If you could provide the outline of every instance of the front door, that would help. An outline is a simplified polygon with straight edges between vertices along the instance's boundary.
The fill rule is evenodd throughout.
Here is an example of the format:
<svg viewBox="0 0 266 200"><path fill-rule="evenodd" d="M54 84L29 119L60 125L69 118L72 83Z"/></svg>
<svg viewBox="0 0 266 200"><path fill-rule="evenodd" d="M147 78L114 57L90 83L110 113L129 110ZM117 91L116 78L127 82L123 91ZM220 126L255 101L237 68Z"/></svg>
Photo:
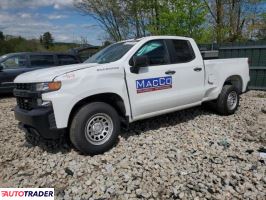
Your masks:
<svg viewBox="0 0 266 200"><path fill-rule="evenodd" d="M129 96L132 103L131 106L133 118L136 117L144 117L157 111L165 110L175 106L175 89L174 85L176 82L174 67L170 63L169 56L165 40L153 40L146 43L136 52L134 56L147 56L149 60L149 66L140 68L138 73L132 73L130 70L130 66L126 68L126 78L129 89Z"/></svg>

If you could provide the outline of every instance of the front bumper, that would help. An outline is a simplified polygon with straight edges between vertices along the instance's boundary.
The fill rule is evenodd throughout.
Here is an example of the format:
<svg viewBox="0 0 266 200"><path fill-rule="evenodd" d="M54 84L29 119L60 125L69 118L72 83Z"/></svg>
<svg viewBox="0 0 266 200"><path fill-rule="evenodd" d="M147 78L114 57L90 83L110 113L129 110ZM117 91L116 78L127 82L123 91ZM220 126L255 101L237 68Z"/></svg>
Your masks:
<svg viewBox="0 0 266 200"><path fill-rule="evenodd" d="M21 109L17 106L14 108L15 118L20 122L20 126L27 131L34 130L41 136L46 139L56 139L61 137L61 135L65 133L65 129L57 129L54 115L53 108L51 107L44 107L36 108L32 110L29 111Z"/></svg>

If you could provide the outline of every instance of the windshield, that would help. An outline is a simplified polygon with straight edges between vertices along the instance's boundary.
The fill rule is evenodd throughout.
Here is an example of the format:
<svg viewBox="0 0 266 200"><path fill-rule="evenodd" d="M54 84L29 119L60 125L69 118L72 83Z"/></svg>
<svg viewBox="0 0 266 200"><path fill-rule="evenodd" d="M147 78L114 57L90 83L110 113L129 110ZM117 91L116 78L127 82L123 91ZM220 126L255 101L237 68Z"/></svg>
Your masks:
<svg viewBox="0 0 266 200"><path fill-rule="evenodd" d="M133 41L135 42L126 42L116 43L109 46L103 49L85 61L85 63L96 63L100 64L113 62L118 60L126 54L137 42Z"/></svg>

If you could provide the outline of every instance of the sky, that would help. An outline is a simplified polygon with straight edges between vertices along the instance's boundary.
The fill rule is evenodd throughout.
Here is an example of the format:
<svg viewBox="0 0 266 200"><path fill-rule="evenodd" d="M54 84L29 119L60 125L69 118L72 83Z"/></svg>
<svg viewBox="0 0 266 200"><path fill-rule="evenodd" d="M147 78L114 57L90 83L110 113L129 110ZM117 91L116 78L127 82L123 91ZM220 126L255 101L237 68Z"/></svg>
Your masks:
<svg viewBox="0 0 266 200"><path fill-rule="evenodd" d="M37 39L45 32L51 32L55 42L76 42L81 41L81 37L85 38L90 44L97 45L101 45L104 40L105 34L103 30L96 21L90 16L80 13L73 5L73 0L0 0L0 30L5 34L24 37L28 39L36 38Z"/></svg>

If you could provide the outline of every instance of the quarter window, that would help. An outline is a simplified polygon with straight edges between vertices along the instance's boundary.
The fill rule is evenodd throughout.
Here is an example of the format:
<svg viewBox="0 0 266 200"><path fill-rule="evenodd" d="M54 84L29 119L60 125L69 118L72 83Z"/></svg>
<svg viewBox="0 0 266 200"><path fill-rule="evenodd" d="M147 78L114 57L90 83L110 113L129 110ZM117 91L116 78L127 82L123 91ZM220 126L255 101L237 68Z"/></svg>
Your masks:
<svg viewBox="0 0 266 200"><path fill-rule="evenodd" d="M30 57L31 63L31 67L41 67L45 66L49 67L50 66L54 66L55 64L54 60L54 56L52 55L31 55Z"/></svg>
<svg viewBox="0 0 266 200"><path fill-rule="evenodd" d="M134 56L147 56L149 60L150 65L160 65L167 64L169 63L168 58L168 54L163 40L152 40L154 41L150 41L145 44L136 52Z"/></svg>
<svg viewBox="0 0 266 200"><path fill-rule="evenodd" d="M26 56L14 56L10 58L9 58L2 63L3 67L6 69L14 69L22 67L26 67L27 65L27 60Z"/></svg>
<svg viewBox="0 0 266 200"><path fill-rule="evenodd" d="M190 41L182 40L173 40L172 39L175 52L173 60L174 63L183 63L188 62L194 59L195 57L194 51L193 50L189 42Z"/></svg>
<svg viewBox="0 0 266 200"><path fill-rule="evenodd" d="M74 64L78 63L78 62L74 56L66 55L58 55L58 59L59 65L63 65Z"/></svg>

